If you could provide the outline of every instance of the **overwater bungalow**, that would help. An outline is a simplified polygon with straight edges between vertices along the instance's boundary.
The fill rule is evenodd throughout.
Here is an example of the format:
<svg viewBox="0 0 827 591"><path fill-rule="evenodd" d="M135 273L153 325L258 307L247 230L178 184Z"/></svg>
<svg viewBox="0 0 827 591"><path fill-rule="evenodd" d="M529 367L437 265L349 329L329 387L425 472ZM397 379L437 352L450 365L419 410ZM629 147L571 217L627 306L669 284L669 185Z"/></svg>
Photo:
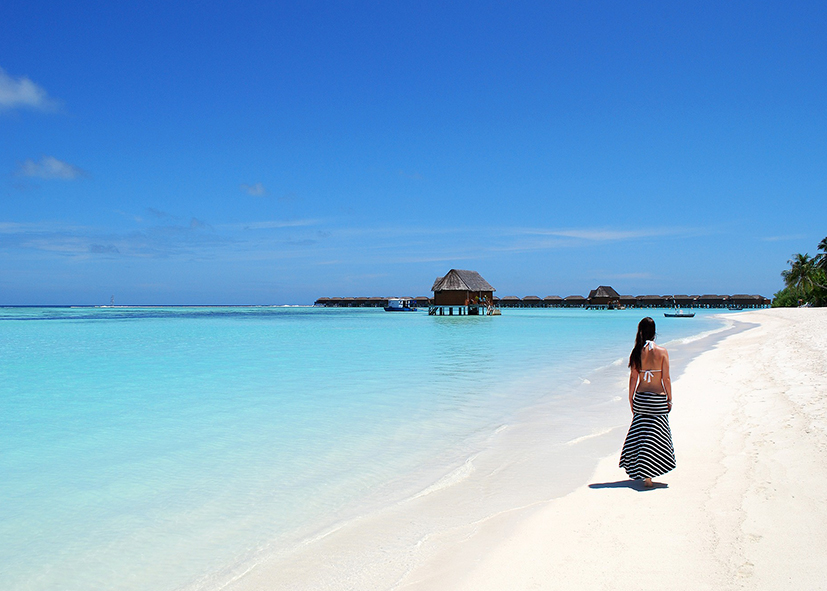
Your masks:
<svg viewBox="0 0 827 591"><path fill-rule="evenodd" d="M584 307L587 301L585 297L580 295L571 295L564 298L563 306L569 308L580 307Z"/></svg>
<svg viewBox="0 0 827 591"><path fill-rule="evenodd" d="M636 307L637 303L636 297L631 295L620 295L619 300L620 306L628 308Z"/></svg>
<svg viewBox="0 0 827 591"><path fill-rule="evenodd" d="M672 304L659 295L640 295L636 297L637 307L644 308L667 307Z"/></svg>
<svg viewBox="0 0 827 591"><path fill-rule="evenodd" d="M538 308L542 306L542 300L537 296L530 295L532 296L525 296L522 300L522 307Z"/></svg>
<svg viewBox="0 0 827 591"><path fill-rule="evenodd" d="M676 295L672 296L672 301L675 306L683 308L691 308L696 306L697 302L696 298L692 296L681 294Z"/></svg>
<svg viewBox="0 0 827 591"><path fill-rule="evenodd" d="M477 271L451 269L446 275L435 280L432 289L434 293L433 302L429 308L429 315L454 315L455 309L457 315L480 315L491 314L494 310L494 289Z"/></svg>
<svg viewBox="0 0 827 591"><path fill-rule="evenodd" d="M546 296L543 300L544 307L561 307L563 304L563 298L559 296Z"/></svg>
<svg viewBox="0 0 827 591"><path fill-rule="evenodd" d="M601 286L591 291L586 299L586 307L590 309L600 309L617 308L620 304L620 296L616 290L609 286Z"/></svg>
<svg viewBox="0 0 827 591"><path fill-rule="evenodd" d="M729 296L724 295L704 294L698 300L699 307L706 308L722 308L727 307L729 300Z"/></svg>
<svg viewBox="0 0 827 591"><path fill-rule="evenodd" d="M735 294L730 297L729 303L730 307L745 308L758 308L763 307L765 298L759 295Z"/></svg>
<svg viewBox="0 0 827 591"><path fill-rule="evenodd" d="M499 306L506 308L516 308L521 307L522 302L520 298L516 296L511 295L507 296L503 296L499 301Z"/></svg>

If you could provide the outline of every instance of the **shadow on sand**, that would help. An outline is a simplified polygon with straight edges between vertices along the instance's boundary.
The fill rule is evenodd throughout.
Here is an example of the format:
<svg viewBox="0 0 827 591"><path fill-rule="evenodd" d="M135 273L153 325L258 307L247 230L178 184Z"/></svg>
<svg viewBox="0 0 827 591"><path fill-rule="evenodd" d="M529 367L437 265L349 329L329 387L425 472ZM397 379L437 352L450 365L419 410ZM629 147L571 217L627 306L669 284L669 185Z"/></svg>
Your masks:
<svg viewBox="0 0 827 591"><path fill-rule="evenodd" d="M668 488L668 483L654 482L652 487L645 487L642 480L622 480L622 481L588 484L589 488L594 489L623 488L627 488L638 491L643 492L659 489Z"/></svg>

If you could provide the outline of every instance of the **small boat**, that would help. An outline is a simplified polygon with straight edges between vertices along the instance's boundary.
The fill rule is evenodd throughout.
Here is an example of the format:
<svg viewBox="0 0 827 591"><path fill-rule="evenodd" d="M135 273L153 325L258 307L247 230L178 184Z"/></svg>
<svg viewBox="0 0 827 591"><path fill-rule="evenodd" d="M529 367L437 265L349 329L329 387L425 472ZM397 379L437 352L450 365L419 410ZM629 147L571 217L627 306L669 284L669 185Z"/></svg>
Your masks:
<svg viewBox="0 0 827 591"><path fill-rule="evenodd" d="M676 308L673 312L665 312L664 315L665 317L682 318L690 318L695 316L695 312L683 312L680 308Z"/></svg>
<svg viewBox="0 0 827 591"><path fill-rule="evenodd" d="M387 312L404 312L417 311L416 303L415 300L400 298L390 298L388 301L388 305L383 308Z"/></svg>

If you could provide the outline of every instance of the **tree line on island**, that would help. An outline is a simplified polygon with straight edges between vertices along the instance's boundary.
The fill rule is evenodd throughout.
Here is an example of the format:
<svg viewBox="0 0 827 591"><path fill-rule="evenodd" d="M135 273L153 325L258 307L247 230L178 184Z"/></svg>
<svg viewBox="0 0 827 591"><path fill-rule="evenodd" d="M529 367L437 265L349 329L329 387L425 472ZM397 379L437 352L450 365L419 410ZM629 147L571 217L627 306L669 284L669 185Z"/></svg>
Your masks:
<svg viewBox="0 0 827 591"><path fill-rule="evenodd" d="M782 271L781 275L785 283L785 287L774 295L772 307L819 306L827 306L827 236L818 245L819 254L811 258L808 254L797 253L788 261L790 268Z"/></svg>

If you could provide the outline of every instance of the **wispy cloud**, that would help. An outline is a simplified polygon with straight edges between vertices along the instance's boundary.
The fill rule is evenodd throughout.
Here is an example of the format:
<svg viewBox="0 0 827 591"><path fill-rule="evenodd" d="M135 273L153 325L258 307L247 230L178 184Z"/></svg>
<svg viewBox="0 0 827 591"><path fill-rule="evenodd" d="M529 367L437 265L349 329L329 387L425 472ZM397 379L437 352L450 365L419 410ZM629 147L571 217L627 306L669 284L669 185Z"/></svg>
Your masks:
<svg viewBox="0 0 827 591"><path fill-rule="evenodd" d="M175 217L167 212L159 210L155 208L151 207L147 207L145 210L147 215L155 219L168 219Z"/></svg>
<svg viewBox="0 0 827 591"><path fill-rule="evenodd" d="M677 228L657 228L642 230L621 230L609 228L586 228L564 229L534 229L529 228L516 231L528 235L551 236L601 242L630 240L642 238L683 235L687 233L687 229Z"/></svg>
<svg viewBox="0 0 827 591"><path fill-rule="evenodd" d="M240 184L240 189L248 194L248 195L260 197L267 195L267 190L261 182L258 182L252 185L246 184Z"/></svg>
<svg viewBox="0 0 827 591"><path fill-rule="evenodd" d="M85 171L73 165L50 156L44 156L38 161L28 159L19 164L17 168L16 175L24 177L46 179L75 180L89 175Z"/></svg>
<svg viewBox="0 0 827 591"><path fill-rule="evenodd" d="M90 231L90 227L63 224L56 222L46 222L0 222L0 234L17 234L28 233L32 234L41 233L80 233Z"/></svg>
<svg viewBox="0 0 827 591"><path fill-rule="evenodd" d="M119 249L115 246L111 244L104 245L102 244L90 244L89 247L89 252L95 254L119 254Z"/></svg>
<svg viewBox="0 0 827 591"><path fill-rule="evenodd" d="M125 232L110 229L49 222L30 223L10 222L0 222L0 250L15 250L58 254L62 256L85 257L96 255L117 255L125 257L152 258L166 258L180 256L213 258L218 251L230 248L241 243L231 235L222 235L213 231L208 223L194 217L187 223L163 224Z"/></svg>
<svg viewBox="0 0 827 591"><path fill-rule="evenodd" d="M500 228L487 231L496 239L491 242L491 250L516 252L558 249L617 242L630 242L654 238L668 238L685 237L705 233L702 230L685 228L654 228L643 230L625 230L610 228Z"/></svg>
<svg viewBox="0 0 827 591"><path fill-rule="evenodd" d="M59 102L49 96L46 91L27 77L14 78L8 75L4 69L0 67L0 111L21 108L27 108L45 111L55 111L59 106Z"/></svg>
<svg viewBox="0 0 827 591"><path fill-rule="evenodd" d="M623 242L636 249L637 241L649 241L654 237L683 237L703 233L699 230L659 229L640 231L606 228L530 228L508 227L346 226L336 219L268 220L211 225L199 218L183 218L159 210L147 209L146 217L139 227L131 230L62 226L58 223L29 224L0 221L0 249L17 249L54 252L66 256L108 256L154 258L189 257L216 260L253 262L267 260L301 259L310 264L323 264L339 260L358 260L362 264L437 263L464 264L513 254L594 247ZM640 279L644 277L630 275L616 278Z"/></svg>
<svg viewBox="0 0 827 591"><path fill-rule="evenodd" d="M322 220L314 219L304 219L302 220L274 220L223 225L219 227L226 229L245 230L264 230L315 226L320 224Z"/></svg>
<svg viewBox="0 0 827 591"><path fill-rule="evenodd" d="M801 240L806 237L802 235L787 235L785 236L774 236L762 237L761 240L767 242L777 242L786 241Z"/></svg>

